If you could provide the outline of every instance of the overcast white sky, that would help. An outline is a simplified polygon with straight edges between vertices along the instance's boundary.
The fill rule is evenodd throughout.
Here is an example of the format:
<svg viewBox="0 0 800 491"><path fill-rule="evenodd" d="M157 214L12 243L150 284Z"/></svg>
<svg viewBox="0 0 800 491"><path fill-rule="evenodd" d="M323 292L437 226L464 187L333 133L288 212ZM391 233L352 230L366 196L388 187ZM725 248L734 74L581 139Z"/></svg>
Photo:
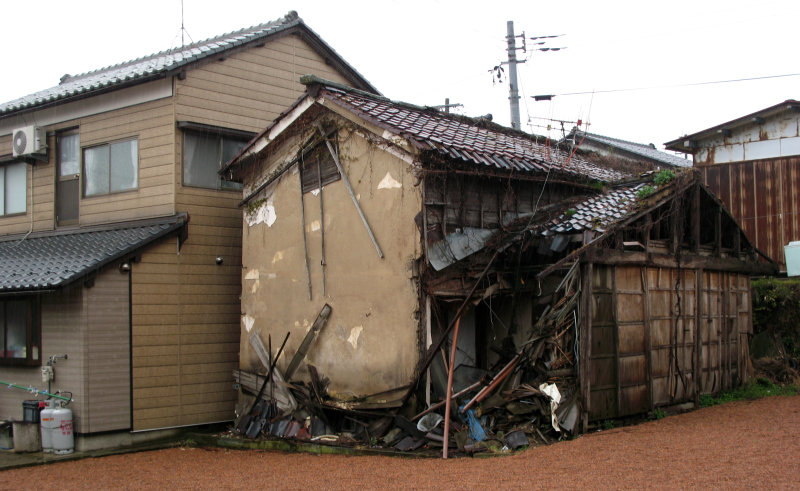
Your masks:
<svg viewBox="0 0 800 491"><path fill-rule="evenodd" d="M800 76L700 86L605 93L599 91L685 84L800 73L796 25L800 2L788 0L671 1L667 2L574 0L567 2L514 1L318 1L184 0L185 29L195 41L275 19L295 9L306 23L387 97L420 105L442 105L445 99L465 105L458 112L472 116L493 113L495 122L510 125L507 82L495 83L489 69L506 59L506 21L513 20L516 33L531 36L565 34L547 45L568 48L558 52L517 54L529 60L519 68L520 86L525 96L521 104L522 129L546 135L548 119L591 121L590 131L614 137L657 145L786 100L800 98ZM0 85L0 101L7 101L57 84L62 74L85 72L180 45L181 0L96 1L80 0L70 2L42 0L35 2L4 2L0 43L6 50ZM558 94L551 102L534 102L529 95ZM560 125L550 132L552 138L560 137ZM583 95L558 95L574 92L591 92Z"/></svg>

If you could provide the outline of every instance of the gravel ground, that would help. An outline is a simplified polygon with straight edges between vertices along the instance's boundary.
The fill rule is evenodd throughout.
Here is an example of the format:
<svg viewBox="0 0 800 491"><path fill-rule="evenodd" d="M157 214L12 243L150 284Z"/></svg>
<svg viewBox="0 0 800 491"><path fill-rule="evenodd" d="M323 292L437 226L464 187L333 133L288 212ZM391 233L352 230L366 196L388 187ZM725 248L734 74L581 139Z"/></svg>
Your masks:
<svg viewBox="0 0 800 491"><path fill-rule="evenodd" d="M186 448L178 448L59 463L0 472L0 489L36 488L43 489L253 489L359 489L427 489L560 488L756 488L781 489L800 488L800 395L730 403L638 425L594 433L569 441L496 458L412 459L394 457L291 454L273 452Z"/></svg>

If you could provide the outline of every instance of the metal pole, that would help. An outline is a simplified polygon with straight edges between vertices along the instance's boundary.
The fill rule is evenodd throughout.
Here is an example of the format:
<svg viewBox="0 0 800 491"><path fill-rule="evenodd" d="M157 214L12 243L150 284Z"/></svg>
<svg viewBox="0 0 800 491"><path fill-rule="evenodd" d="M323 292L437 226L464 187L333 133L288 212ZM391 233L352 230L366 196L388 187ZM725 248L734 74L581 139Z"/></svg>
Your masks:
<svg viewBox="0 0 800 491"><path fill-rule="evenodd" d="M516 43L514 31L513 21L507 21L508 64L509 68L509 94L511 121L512 129L520 130L520 113L519 102L520 98L518 89L517 72Z"/></svg>
<svg viewBox="0 0 800 491"><path fill-rule="evenodd" d="M300 192L301 208L301 224L304 248L305 266L307 279L308 295L310 301L312 298L312 287L309 262L307 238L306 231L306 226L304 204L304 200L302 164L300 166L300 171L298 175Z"/></svg>
<svg viewBox="0 0 800 491"><path fill-rule="evenodd" d="M326 283L325 270L326 266L325 251L325 234L324 230L325 226L324 221L323 193L321 177L321 163L317 162L317 177L319 197L320 211L321 248L321 266L322 288L322 294L324 298L326 295Z"/></svg>
<svg viewBox="0 0 800 491"><path fill-rule="evenodd" d="M451 403L455 362L455 358L457 350L457 344L460 321L460 316L456 321L453 333L451 352L449 363L448 378L445 409L444 422L443 449L443 459L447 459L448 455L450 420Z"/></svg>
<svg viewBox="0 0 800 491"><path fill-rule="evenodd" d="M25 391L29 392L35 395L41 394L45 396L60 399L66 401L71 401L70 398L47 392L48 391L40 390L34 387L27 387L11 383L0 381L0 386L6 386L9 388L16 388Z"/></svg>

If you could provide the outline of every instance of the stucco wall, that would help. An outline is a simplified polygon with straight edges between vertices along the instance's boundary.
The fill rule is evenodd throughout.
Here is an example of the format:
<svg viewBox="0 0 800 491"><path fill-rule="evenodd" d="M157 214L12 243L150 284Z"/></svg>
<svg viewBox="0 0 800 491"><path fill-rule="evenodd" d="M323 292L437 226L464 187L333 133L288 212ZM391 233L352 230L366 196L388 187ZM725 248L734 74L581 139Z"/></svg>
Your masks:
<svg viewBox="0 0 800 491"><path fill-rule="evenodd" d="M260 369L260 364L248 341L251 330L257 331L266 344L270 333L274 352L288 330L291 335L278 366L285 369L324 304L331 304L333 314L306 356L306 361L316 367L321 375L330 379L329 393L334 396L366 395L405 385L410 382L418 357L418 298L412 263L420 254L420 237L413 218L421 208L421 194L407 163L371 145L361 135L341 130L339 135L341 160L362 208L384 253L384 259L379 258L342 180L323 186L325 257L325 296L322 290L320 195L315 192L304 194L305 222L301 217L300 174L296 165L252 202L260 205L244 211L241 362L242 369ZM262 176L296 149L298 143L289 141L256 173ZM309 301L302 227L306 228L312 295ZM303 362L295 378L307 379L307 371ZM245 192L260 183L245 180ZM261 221L253 219L260 210Z"/></svg>

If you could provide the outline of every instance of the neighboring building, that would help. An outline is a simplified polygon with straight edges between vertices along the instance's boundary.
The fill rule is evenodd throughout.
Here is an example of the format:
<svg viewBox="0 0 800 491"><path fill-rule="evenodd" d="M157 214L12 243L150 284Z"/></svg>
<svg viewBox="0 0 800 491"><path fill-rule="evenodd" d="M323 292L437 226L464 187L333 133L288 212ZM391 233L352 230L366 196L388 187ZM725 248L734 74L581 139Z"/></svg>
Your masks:
<svg viewBox="0 0 800 491"><path fill-rule="evenodd" d="M278 367L283 372L325 303L333 310L295 378L302 382L328 380L327 394L346 409L397 407L414 391L424 399L443 395L446 382L440 349L456 319L460 318L456 378L497 371L507 363L520 363L505 389L557 379L564 400L579 408L584 429L588 421L641 413L738 385L748 378L748 335L751 331L749 274L775 271L773 265L759 260L735 221L692 172L680 172L672 182L655 186L646 178L607 168L539 143L532 136L490 123L397 102L318 79L306 78L307 94L242 150L223 170L223 175L243 182L243 237L242 336L278 339L292 333ZM261 368L257 352L243 341L239 360L244 372ZM429 392L420 381L430 366Z"/></svg>
<svg viewBox="0 0 800 491"><path fill-rule="evenodd" d="M800 101L788 100L781 103L733 120L666 143L667 149L692 154L695 167L700 171L706 184L726 205L757 248L779 263L782 271L786 271L784 247L791 242L800 240Z"/></svg>
<svg viewBox="0 0 800 491"><path fill-rule="evenodd" d="M646 162L653 166L668 168L677 168L692 167L692 161L666 152L659 151L654 144L642 144L582 131L576 127L559 144L571 150L577 146L580 154L594 153L600 156L618 160L622 162Z"/></svg>
<svg viewBox="0 0 800 491"><path fill-rule="evenodd" d="M52 389L71 392L78 436L168 428L234 419L234 392L230 370L238 366L240 327L241 247L240 185L219 178L219 167L303 93L298 77L311 72L368 91L376 90L292 12L278 20L80 75L65 75L58 86L0 105L0 380L44 389L40 369L51 356L67 353L69 359L57 361ZM21 418L21 403L34 395L5 389L0 394L0 419Z"/></svg>

